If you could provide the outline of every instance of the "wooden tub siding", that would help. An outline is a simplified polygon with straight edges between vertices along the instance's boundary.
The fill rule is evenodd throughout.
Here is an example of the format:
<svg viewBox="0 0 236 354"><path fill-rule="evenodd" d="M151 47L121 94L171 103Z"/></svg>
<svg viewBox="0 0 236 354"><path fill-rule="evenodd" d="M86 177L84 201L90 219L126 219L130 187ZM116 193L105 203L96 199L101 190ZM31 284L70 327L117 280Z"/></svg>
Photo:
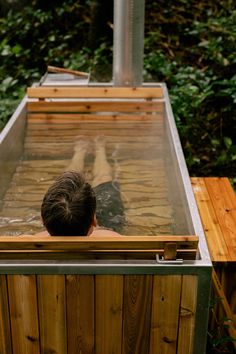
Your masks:
<svg viewBox="0 0 236 354"><path fill-rule="evenodd" d="M81 353L94 353L94 345L95 325L94 320L95 306L94 299L95 283L94 276L88 275L66 275L66 297L67 321L70 325L70 330L67 330L68 349L68 353L74 354Z"/></svg>
<svg viewBox="0 0 236 354"><path fill-rule="evenodd" d="M198 278L190 275L187 275L182 278L181 306L179 322L178 343L178 351L181 351L186 354L191 354L193 349L194 329L194 324L195 326L193 315L196 309L197 297Z"/></svg>
<svg viewBox="0 0 236 354"><path fill-rule="evenodd" d="M11 327L10 322L11 324L9 309L8 297L7 282L7 276L5 275L0 275L0 353L7 354L11 354L12 352L12 344Z"/></svg>
<svg viewBox="0 0 236 354"><path fill-rule="evenodd" d="M95 321L95 340L96 354L111 353L121 353L122 339L122 311L123 305L124 283L124 279L122 275L97 275L95 278L95 287L96 291L95 306L96 310Z"/></svg>
<svg viewBox="0 0 236 354"><path fill-rule="evenodd" d="M9 306L11 322L12 344L13 352L18 354L23 353L36 354L40 354L39 343L38 311L37 306L36 279L35 275L13 275L7 277Z"/></svg>
<svg viewBox="0 0 236 354"><path fill-rule="evenodd" d="M3 284L6 276L8 285L0 289L0 304L10 303L12 308L18 309L14 316L9 316L13 313L3 306L1 308L1 332L5 333L0 338L1 354L35 353L46 354L50 353L65 354L81 353L126 354L154 354L165 353L172 354L192 353L196 307L197 285L197 276L191 275L76 275L37 275L23 276L8 275L0 277ZM15 286L19 292L11 292ZM19 303L24 295L24 304ZM8 344L11 338L12 348ZM11 336L5 336L6 332Z"/></svg>
<svg viewBox="0 0 236 354"><path fill-rule="evenodd" d="M178 332L180 308L182 276L178 275L170 275L165 277L158 276L154 277L153 286L153 294L152 307L151 332L150 335L150 354L157 354L157 348L159 348L159 353L175 354L177 350L178 338Z"/></svg>

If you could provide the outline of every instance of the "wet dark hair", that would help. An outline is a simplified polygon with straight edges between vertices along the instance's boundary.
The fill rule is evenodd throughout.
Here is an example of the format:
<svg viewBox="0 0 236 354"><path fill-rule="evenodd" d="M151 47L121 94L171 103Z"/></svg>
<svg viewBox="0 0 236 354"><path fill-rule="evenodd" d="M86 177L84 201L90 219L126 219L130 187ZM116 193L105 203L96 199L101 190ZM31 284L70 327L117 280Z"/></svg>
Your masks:
<svg viewBox="0 0 236 354"><path fill-rule="evenodd" d="M58 177L50 188L49 188L44 197L41 208L41 214L44 225L51 236L86 236L93 221L96 209L96 201L95 194L90 184L86 182L84 178L80 173L74 172L65 172L60 176Z"/></svg>

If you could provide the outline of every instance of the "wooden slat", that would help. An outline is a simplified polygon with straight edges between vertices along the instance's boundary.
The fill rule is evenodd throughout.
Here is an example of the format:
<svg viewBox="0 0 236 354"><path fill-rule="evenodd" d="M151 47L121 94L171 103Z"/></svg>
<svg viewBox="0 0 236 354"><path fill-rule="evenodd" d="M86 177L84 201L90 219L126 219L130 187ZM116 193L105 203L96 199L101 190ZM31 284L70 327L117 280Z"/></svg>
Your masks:
<svg viewBox="0 0 236 354"><path fill-rule="evenodd" d="M7 288L6 275L0 275L0 353L3 354L12 354L11 332L10 323L9 305L8 302L8 292Z"/></svg>
<svg viewBox="0 0 236 354"><path fill-rule="evenodd" d="M91 101L87 102L71 101L34 101L27 103L27 111L32 113L33 112L67 112L65 113L74 112L135 112L157 112L161 111L163 107L163 103L151 102L101 102Z"/></svg>
<svg viewBox="0 0 236 354"><path fill-rule="evenodd" d="M65 282L65 275L37 275L38 293L38 304L40 327L41 353L52 353L63 354L67 353L67 339L66 316Z"/></svg>
<svg viewBox="0 0 236 354"><path fill-rule="evenodd" d="M183 275L182 278L181 306L180 313L179 327L178 336L178 353L192 354L193 350L195 326L195 320L197 299L198 277L193 275Z"/></svg>
<svg viewBox="0 0 236 354"><path fill-rule="evenodd" d="M173 235L165 236L127 236L111 237L107 236L103 237L102 236L96 237L83 237L79 236L71 237L47 237L28 235L16 236L18 237L6 236L0 237L0 250L73 250L88 251L114 250L112 251L121 250L149 250L164 249L165 244L168 242L173 242L177 243L177 249L197 249L198 241L198 236L177 236Z"/></svg>
<svg viewBox="0 0 236 354"><path fill-rule="evenodd" d="M228 190L227 179L215 178L205 178L205 183L208 191L211 198L214 209L221 228L224 239L228 249L228 253L231 261L236 261L236 203L232 199L230 194L229 196Z"/></svg>
<svg viewBox="0 0 236 354"><path fill-rule="evenodd" d="M230 260L228 247L223 235L220 224L218 219L210 196L205 184L205 178L192 178L191 180L195 196L198 206L200 214L206 237L212 261L220 262L224 262Z"/></svg>
<svg viewBox="0 0 236 354"><path fill-rule="evenodd" d="M28 123L27 130L28 130L34 127L36 123L41 124L45 123L49 124L55 124L54 129L62 129L61 125L56 125L55 123L65 124L67 123L90 122L122 122L163 122L163 114L143 114L145 113L137 114L90 114L92 113L86 114L77 114L69 113L71 114L63 113L65 114L41 113L27 113L27 119Z"/></svg>
<svg viewBox="0 0 236 354"><path fill-rule="evenodd" d="M154 278L153 290L152 311L151 333L150 342L150 354L156 354L158 349L160 353L176 354L178 330L179 316L180 301L181 287L182 280L180 275L169 275L163 276L159 275L155 275Z"/></svg>
<svg viewBox="0 0 236 354"><path fill-rule="evenodd" d="M38 120L38 124L28 124L26 133L31 136L35 136L36 137L41 135L45 132L46 134L59 135L67 134L71 135L71 134L75 129L79 130L83 129L84 130L96 130L102 129L109 130L113 129L113 134L117 128L128 131L135 129L137 130L142 129L147 129L145 130L151 129L162 130L162 121L142 121L144 122L139 121L125 120L111 122L109 121L82 121L78 120L77 122L71 123L57 124L53 124L47 123L49 124L42 123Z"/></svg>
<svg viewBox="0 0 236 354"><path fill-rule="evenodd" d="M68 354L89 353L94 353L94 307L95 303L94 298L94 275L66 275L66 292L67 314L67 324Z"/></svg>
<svg viewBox="0 0 236 354"><path fill-rule="evenodd" d="M95 289L96 287L95 301L96 315L95 313L96 321L96 334L95 338L96 344L96 354L107 354L111 353L116 354L121 354L122 338L122 325L123 303L123 275L97 275Z"/></svg>
<svg viewBox="0 0 236 354"><path fill-rule="evenodd" d="M149 354L149 345L148 345L150 338L151 313L152 293L153 279L151 275L125 275L124 294L124 307L123 330L123 340L122 353L129 354Z"/></svg>
<svg viewBox="0 0 236 354"><path fill-rule="evenodd" d="M54 87L50 87L29 87L27 90L27 94L29 98L77 98L79 97L84 98L163 98L163 91L161 87Z"/></svg>
<svg viewBox="0 0 236 354"><path fill-rule="evenodd" d="M8 275L7 277L9 297L9 303L11 320L11 324L13 353L18 354L26 353L31 354L39 354L41 353L39 341L38 313L37 304L37 296L35 275Z"/></svg>

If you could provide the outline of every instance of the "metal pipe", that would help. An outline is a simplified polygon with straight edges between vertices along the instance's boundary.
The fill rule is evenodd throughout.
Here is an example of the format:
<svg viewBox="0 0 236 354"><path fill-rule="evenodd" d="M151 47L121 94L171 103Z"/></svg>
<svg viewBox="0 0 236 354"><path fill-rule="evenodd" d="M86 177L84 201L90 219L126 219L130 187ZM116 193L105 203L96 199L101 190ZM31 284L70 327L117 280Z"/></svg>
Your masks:
<svg viewBox="0 0 236 354"><path fill-rule="evenodd" d="M113 82L115 86L138 86L142 85L143 58L144 42L144 16L145 0L114 0L114 26L113 61Z"/></svg>

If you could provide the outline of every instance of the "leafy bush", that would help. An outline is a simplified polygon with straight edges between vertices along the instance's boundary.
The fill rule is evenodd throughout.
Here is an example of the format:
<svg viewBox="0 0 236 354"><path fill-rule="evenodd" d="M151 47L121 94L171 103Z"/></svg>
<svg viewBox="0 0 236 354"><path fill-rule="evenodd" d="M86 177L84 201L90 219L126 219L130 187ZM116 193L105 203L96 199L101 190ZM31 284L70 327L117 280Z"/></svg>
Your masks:
<svg viewBox="0 0 236 354"><path fill-rule="evenodd" d="M147 80L162 81L166 82L169 89L173 110L190 173L194 175L224 175L234 177L236 169L236 80L235 72L236 64L236 12L231 1L190 1L181 0L177 1L171 1L165 9L160 10L162 2L154 2L152 7L150 6L151 15L148 20L146 38L144 65Z"/></svg>
<svg viewBox="0 0 236 354"><path fill-rule="evenodd" d="M161 81L167 83L172 103L173 110L190 173L194 175L227 175L235 178L236 162L236 73L236 13L233 0L170 0L167 7L165 0L146 0L145 50L144 61L144 81ZM112 44L108 37L97 38L91 47L90 28L93 28L94 0L81 0L53 1L53 6L39 0L33 0L30 6L25 6L23 11L9 11L5 17L0 19L0 97L1 101L0 116L0 128L5 124L18 101L21 97L25 87L40 79L46 70L47 65L53 65L91 72L92 80L105 81L111 80ZM107 17L100 16L100 21L108 21ZM105 4L107 0L103 0L98 5Z"/></svg>

